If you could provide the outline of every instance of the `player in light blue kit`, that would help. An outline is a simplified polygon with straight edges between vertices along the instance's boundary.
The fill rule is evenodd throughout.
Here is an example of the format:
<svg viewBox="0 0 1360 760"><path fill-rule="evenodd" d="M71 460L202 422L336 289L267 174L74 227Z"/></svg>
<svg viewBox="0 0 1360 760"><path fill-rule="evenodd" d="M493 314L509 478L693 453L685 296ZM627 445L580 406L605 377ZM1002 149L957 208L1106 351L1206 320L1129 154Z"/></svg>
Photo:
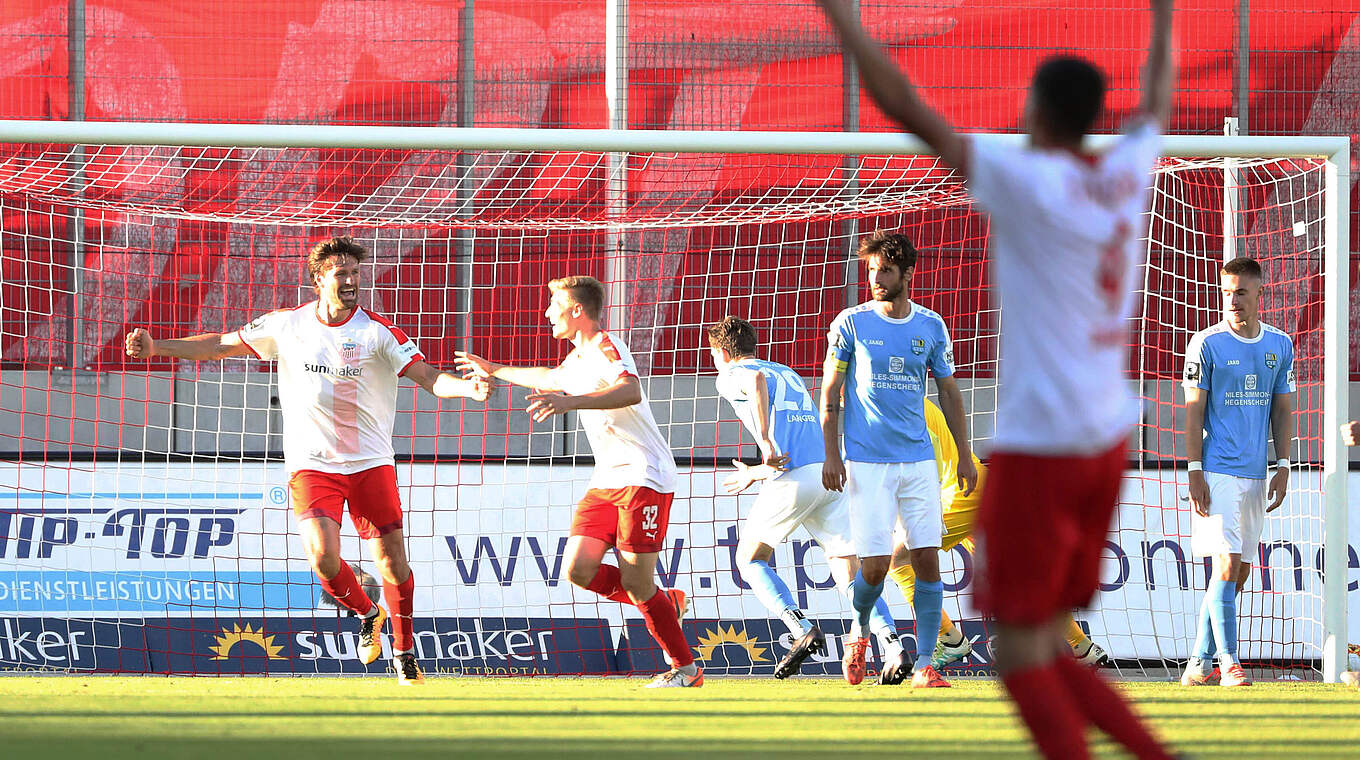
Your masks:
<svg viewBox="0 0 1360 760"><path fill-rule="evenodd" d="M822 391L824 448L823 485L830 490L848 489L852 536L861 567L852 584L852 601L859 618L856 636L847 644L843 665L846 681L858 684L864 677L869 615L881 594L893 550L894 527L902 526L915 576L916 647L912 687L945 687L949 685L930 664L940 625L943 588L938 564L944 521L935 455L923 415L927 375L934 375L940 406L959 451L958 481L966 494L972 492L978 477L971 453L961 395L955 382L951 341L941 316L910 301L908 289L918 254L906 236L879 231L861 242L857 254L867 265L873 301L842 311L831 324ZM905 661L885 661L881 682L894 682L889 672L906 673ZM839 443L842 395L844 402L844 461Z"/></svg>
<svg viewBox="0 0 1360 760"><path fill-rule="evenodd" d="M756 501L742 523L737 551L738 570L766 608L786 624L795 643L775 667L774 677L782 679L797 672L809 655L826 650L825 634L805 617L788 586L768 564L774 549L800 526L805 527L823 549L838 587L848 594L857 563L849 532L848 508L841 494L822 485L823 439L816 408L802 379L791 367L755 357L758 341L754 326L738 317L729 316L707 329L711 357L719 373L717 388L758 443L762 463L754 468L734 459L736 470L723 481L726 492L735 496L757 481L763 482ZM885 600L879 599L872 615L871 627L885 652L903 651Z"/></svg>
<svg viewBox="0 0 1360 760"><path fill-rule="evenodd" d="M1266 513L1278 508L1286 496L1290 468L1289 453L1294 435L1294 347L1287 334L1258 320L1262 277L1260 264L1251 258L1235 258L1221 269L1224 321L1195 334L1188 343L1183 383L1187 404L1186 447L1189 464L1189 495L1192 507L1192 550L1196 555L1213 557L1213 574L1201 608L1197 639L1181 681L1185 685L1205 685L1210 681L1204 667L1218 654L1222 686L1251 685L1237 658L1236 596L1249 578L1250 562L1242 560L1256 553ZM1276 460L1267 490L1268 437L1273 437Z"/></svg>

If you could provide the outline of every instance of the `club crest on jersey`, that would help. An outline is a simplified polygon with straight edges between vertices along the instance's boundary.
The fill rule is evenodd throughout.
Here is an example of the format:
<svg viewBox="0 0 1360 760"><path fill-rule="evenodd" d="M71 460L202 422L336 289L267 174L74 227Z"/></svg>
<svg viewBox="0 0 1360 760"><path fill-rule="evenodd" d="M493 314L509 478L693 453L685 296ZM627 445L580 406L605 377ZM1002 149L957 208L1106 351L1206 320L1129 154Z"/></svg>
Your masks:
<svg viewBox="0 0 1360 760"><path fill-rule="evenodd" d="M1266 366L1271 369L1277 368L1278 360L1278 356L1272 352L1266 352L1264 356Z"/></svg>
<svg viewBox="0 0 1360 760"><path fill-rule="evenodd" d="M893 356L889 358L889 373L901 373L904 371L905 361L903 357Z"/></svg>
<svg viewBox="0 0 1360 760"><path fill-rule="evenodd" d="M1249 374L1245 376L1245 390L1255 390L1257 385L1257 374Z"/></svg>
<svg viewBox="0 0 1360 760"><path fill-rule="evenodd" d="M359 356L359 345L352 339L347 338L340 346L340 357L343 362L352 362L358 360Z"/></svg>
<svg viewBox="0 0 1360 760"><path fill-rule="evenodd" d="M1187 362L1185 366L1184 375L1185 380L1194 381L1199 380L1201 376L1201 365L1197 362Z"/></svg>
<svg viewBox="0 0 1360 760"><path fill-rule="evenodd" d="M925 350L925 340L922 338L913 338L911 341L911 347L914 354L919 355L923 354Z"/></svg>

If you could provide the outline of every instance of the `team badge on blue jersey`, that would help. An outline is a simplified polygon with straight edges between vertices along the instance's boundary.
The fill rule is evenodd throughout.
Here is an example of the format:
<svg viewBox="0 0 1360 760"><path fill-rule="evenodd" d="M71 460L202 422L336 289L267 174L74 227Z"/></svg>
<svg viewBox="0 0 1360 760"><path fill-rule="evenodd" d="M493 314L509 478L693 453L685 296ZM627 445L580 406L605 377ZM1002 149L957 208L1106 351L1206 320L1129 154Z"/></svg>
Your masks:
<svg viewBox="0 0 1360 760"><path fill-rule="evenodd" d="M1278 356L1272 352L1266 352L1264 355L1265 362L1268 368L1273 369L1277 366L1278 360Z"/></svg>
<svg viewBox="0 0 1360 760"><path fill-rule="evenodd" d="M925 340L922 338L913 338L911 341L911 347L914 354L919 355L923 354L925 350Z"/></svg>

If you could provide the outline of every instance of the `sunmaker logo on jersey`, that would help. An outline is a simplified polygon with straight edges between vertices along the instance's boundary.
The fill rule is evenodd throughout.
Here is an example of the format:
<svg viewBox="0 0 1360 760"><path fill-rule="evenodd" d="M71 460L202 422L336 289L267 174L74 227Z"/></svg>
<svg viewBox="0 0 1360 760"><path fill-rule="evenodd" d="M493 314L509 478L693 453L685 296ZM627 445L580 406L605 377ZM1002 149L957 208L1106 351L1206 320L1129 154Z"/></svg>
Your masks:
<svg viewBox="0 0 1360 760"><path fill-rule="evenodd" d="M310 363L304 363L304 368L306 372L339 377L357 377L362 375L362 367L344 367L336 368L326 365Z"/></svg>

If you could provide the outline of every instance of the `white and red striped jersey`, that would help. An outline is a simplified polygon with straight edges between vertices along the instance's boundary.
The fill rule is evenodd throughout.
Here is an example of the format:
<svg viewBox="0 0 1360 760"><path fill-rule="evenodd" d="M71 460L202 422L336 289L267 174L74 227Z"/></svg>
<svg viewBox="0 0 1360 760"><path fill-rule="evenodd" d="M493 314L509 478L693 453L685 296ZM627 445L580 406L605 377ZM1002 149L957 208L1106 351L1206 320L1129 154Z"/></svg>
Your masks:
<svg viewBox="0 0 1360 760"><path fill-rule="evenodd" d="M415 343L389 320L356 306L347 320L334 325L321 322L315 300L296 308L271 312L241 327L238 334L259 359L278 361L278 394L283 415L285 464L289 474L301 470L348 474L395 462L392 439L399 376L415 362L424 359Z"/></svg>
<svg viewBox="0 0 1360 760"><path fill-rule="evenodd" d="M994 445L995 450L1060 455L1104 450L1126 436L1139 415L1126 373L1130 330L1144 248L1152 170L1160 152L1161 138L1156 120L1146 116L1132 123L1126 134L1101 156L1088 158L1065 151L1010 147L970 139L966 169L969 189L991 220L991 274L1001 301L998 406Z"/></svg>
<svg viewBox="0 0 1360 760"><path fill-rule="evenodd" d="M596 464L589 488L648 487L660 493L673 493L676 485L676 467L669 445L659 429L644 393L640 403L617 409L580 409L577 413L590 444ZM551 385L572 396L590 393L612 386L626 375L638 377L638 369L625 344L601 330L593 338L576 347L550 375Z"/></svg>

